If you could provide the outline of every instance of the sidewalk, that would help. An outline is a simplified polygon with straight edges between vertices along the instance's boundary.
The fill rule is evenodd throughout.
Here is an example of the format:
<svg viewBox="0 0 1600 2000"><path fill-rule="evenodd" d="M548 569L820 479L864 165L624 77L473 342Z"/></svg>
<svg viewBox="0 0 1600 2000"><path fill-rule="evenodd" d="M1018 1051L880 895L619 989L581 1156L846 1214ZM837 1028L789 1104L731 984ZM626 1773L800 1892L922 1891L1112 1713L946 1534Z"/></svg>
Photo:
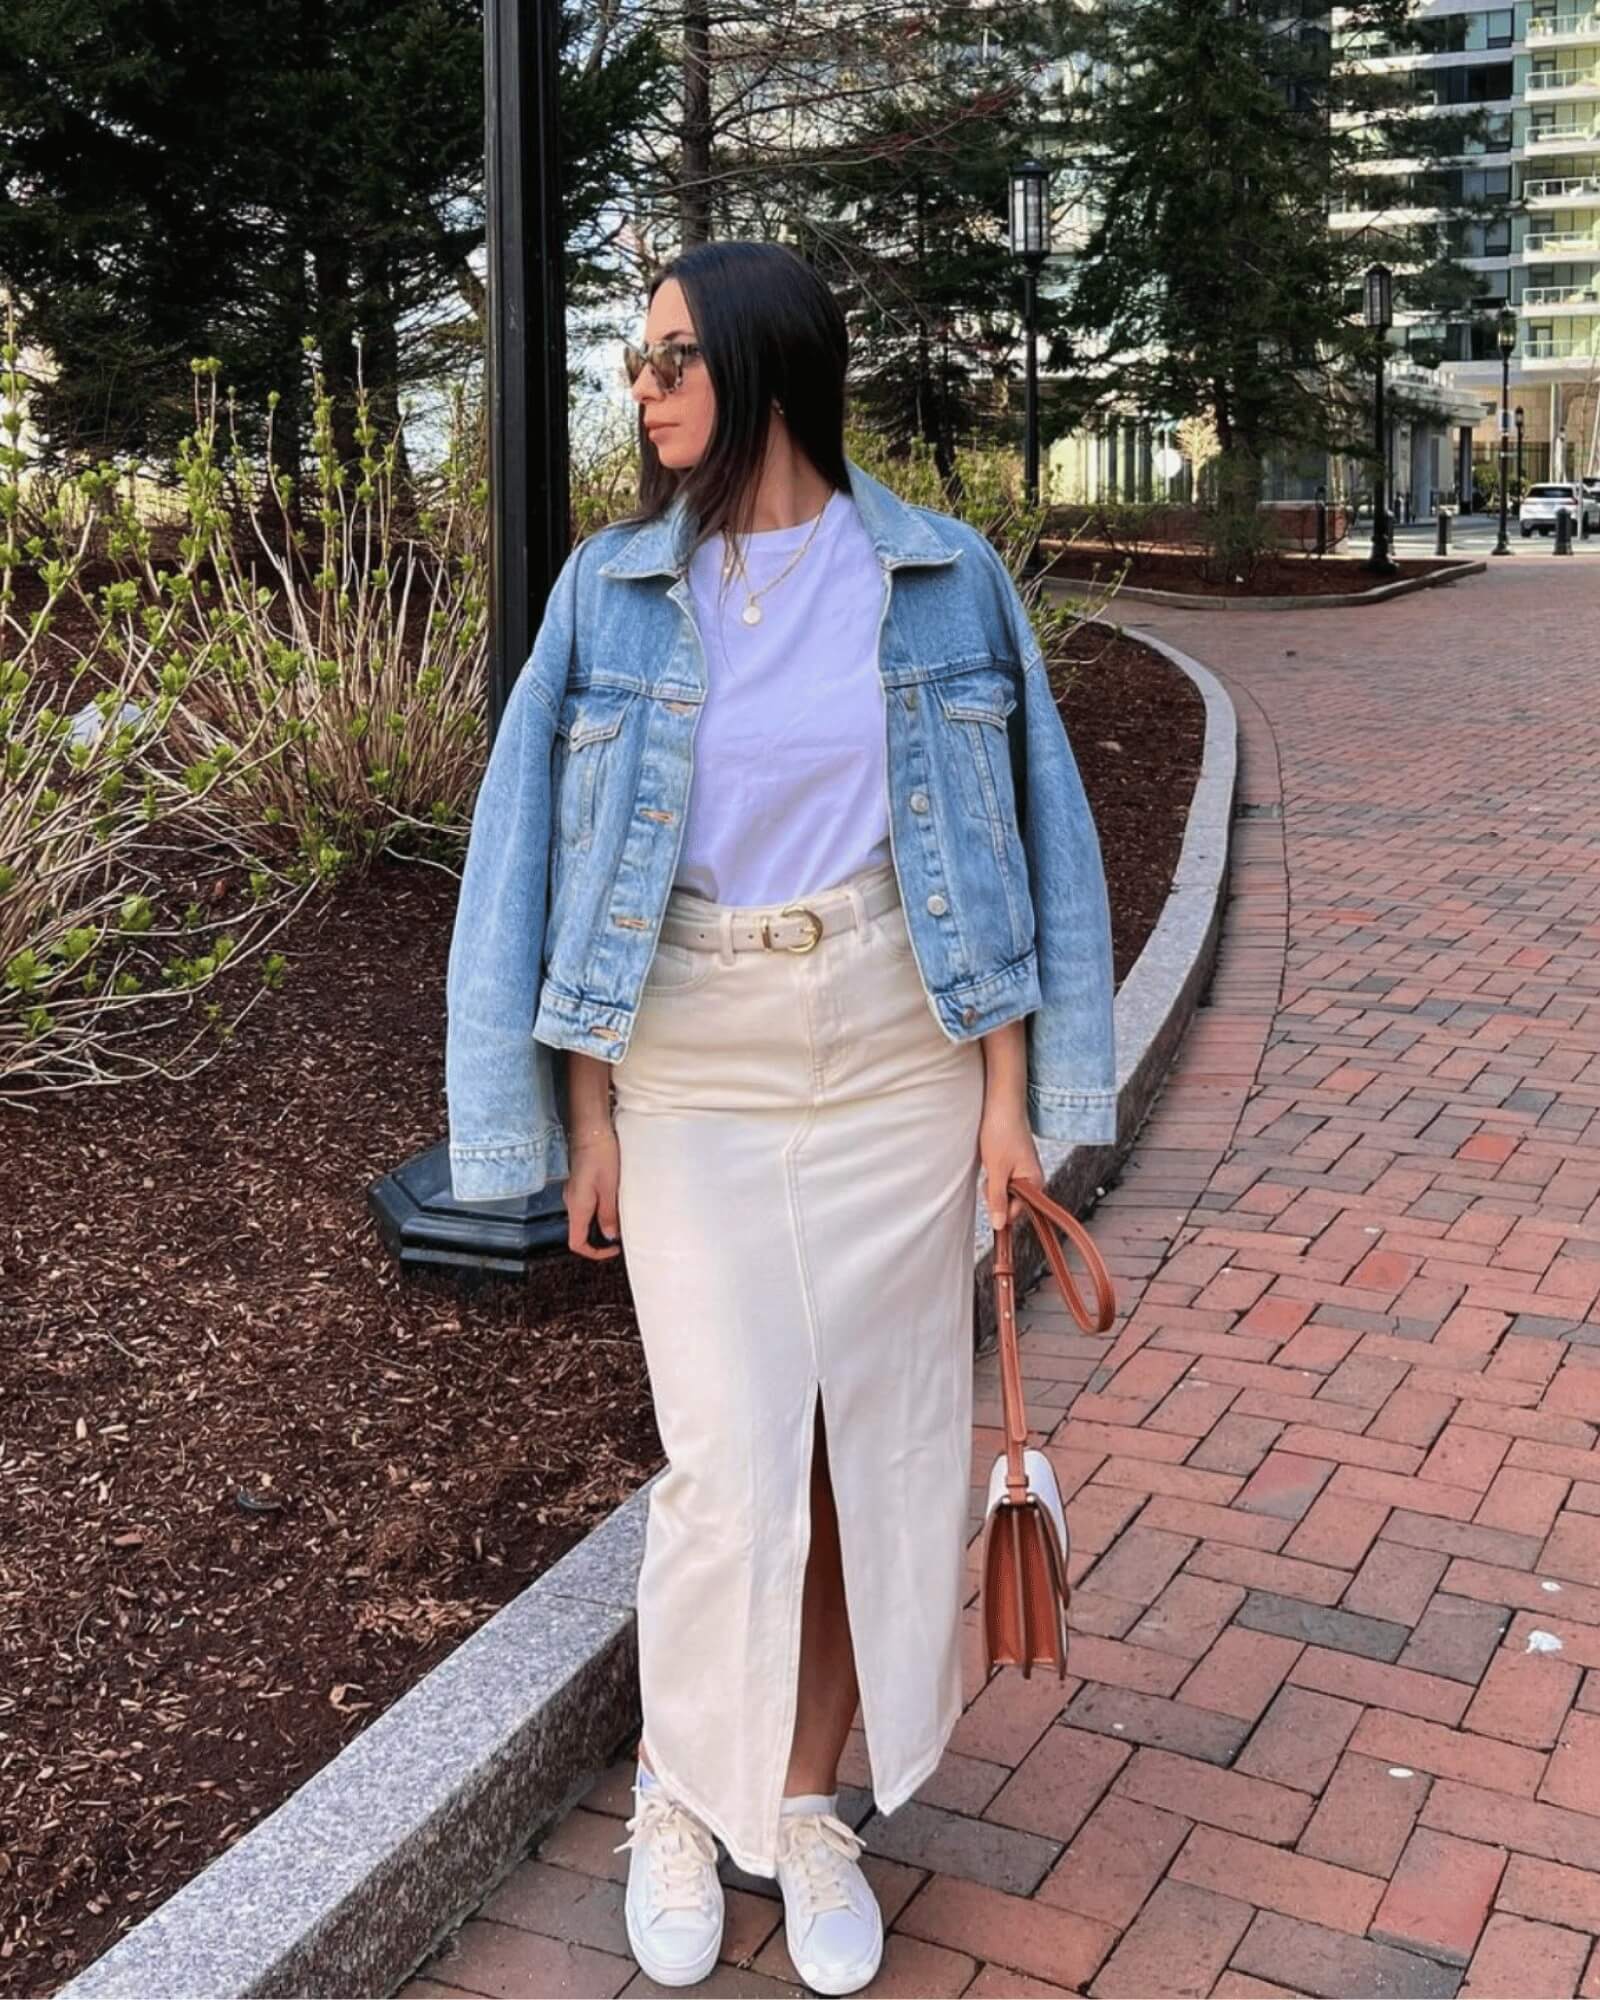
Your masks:
<svg viewBox="0 0 1600 2000"><path fill-rule="evenodd" d="M1049 1293L1033 1291L1022 1322L1029 1403L1062 1472L1074 1540L1073 1677L1064 1685L1003 1670L980 1693L971 1623L971 1702L939 1772L891 1821L870 1816L859 1727L841 1775L891 1933L874 1994L1600 1995L1600 1009L1600 575L1581 565L1506 564L1488 577L1374 608L1279 615L1139 611L1146 624L1224 675L1246 739L1234 883L1217 980L1127 1171L1093 1217L1126 1305L1114 1348L1076 1336ZM654 1992L628 1956L621 1922L631 1761L624 1757L404 1993L542 1996ZM693 1993L797 1993L774 1890L728 1867L726 1962ZM996 1371L980 1370L973 1518L999 1437Z"/></svg>

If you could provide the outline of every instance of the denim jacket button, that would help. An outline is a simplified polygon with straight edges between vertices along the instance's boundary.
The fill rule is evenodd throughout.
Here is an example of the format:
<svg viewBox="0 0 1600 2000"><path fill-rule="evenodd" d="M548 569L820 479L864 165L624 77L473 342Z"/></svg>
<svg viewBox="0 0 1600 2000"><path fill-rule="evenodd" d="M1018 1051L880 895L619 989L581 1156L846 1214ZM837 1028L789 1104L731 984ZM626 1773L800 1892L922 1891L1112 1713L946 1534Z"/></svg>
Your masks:
<svg viewBox="0 0 1600 2000"><path fill-rule="evenodd" d="M944 914L948 907L947 901L941 894L935 893L927 898L926 907L929 912L936 916Z"/></svg>
<svg viewBox="0 0 1600 2000"><path fill-rule="evenodd" d="M912 793L909 802L913 811L920 813L926 812L930 804L926 793L919 790Z"/></svg>
<svg viewBox="0 0 1600 2000"><path fill-rule="evenodd" d="M969 1006L963 1010L962 1019L964 1024L969 1025L977 1019L977 1011L975 1007Z"/></svg>

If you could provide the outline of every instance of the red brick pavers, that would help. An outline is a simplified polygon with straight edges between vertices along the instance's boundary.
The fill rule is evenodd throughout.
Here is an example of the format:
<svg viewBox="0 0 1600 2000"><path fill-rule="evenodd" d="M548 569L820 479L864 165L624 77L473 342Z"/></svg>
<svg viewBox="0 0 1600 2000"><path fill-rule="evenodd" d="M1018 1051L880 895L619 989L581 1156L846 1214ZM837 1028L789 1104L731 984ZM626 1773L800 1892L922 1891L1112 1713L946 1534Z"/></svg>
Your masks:
<svg viewBox="0 0 1600 2000"><path fill-rule="evenodd" d="M860 1728L841 1772L890 1931L877 1994L1600 1996L1600 756L1600 572L1512 563L1474 582L1374 609L1290 614L1137 614L1222 675L1238 706L1245 747L1234 873L1217 976L1162 1097L1093 1225L1118 1274L1123 1313L1113 1345L1078 1336L1051 1292L1030 1295L1023 1334L1029 1414L1071 1497L1074 1644L1066 1685L1004 1669L983 1686L969 1622L969 1705L940 1770L891 1821L869 1818ZM650 1990L628 1955L622 1926L624 1756L406 1991L597 1995ZM773 1887L730 1871L725 1961L701 1991L798 1992ZM972 1520L999 1436L995 1368L980 1363Z"/></svg>

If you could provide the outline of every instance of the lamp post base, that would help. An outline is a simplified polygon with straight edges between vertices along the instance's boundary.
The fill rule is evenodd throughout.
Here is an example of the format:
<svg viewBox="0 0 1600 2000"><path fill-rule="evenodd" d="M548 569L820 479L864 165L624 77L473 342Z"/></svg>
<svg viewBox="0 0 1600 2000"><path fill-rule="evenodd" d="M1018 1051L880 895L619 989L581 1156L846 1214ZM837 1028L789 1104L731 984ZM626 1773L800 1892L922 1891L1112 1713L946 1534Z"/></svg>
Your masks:
<svg viewBox="0 0 1600 2000"><path fill-rule="evenodd" d="M447 1141L439 1141L368 1184L367 1204L383 1240L404 1271L450 1273L466 1281L495 1276L523 1280L536 1260L567 1249L569 1228L561 1181L554 1181L536 1194L475 1203L456 1203L450 1192Z"/></svg>

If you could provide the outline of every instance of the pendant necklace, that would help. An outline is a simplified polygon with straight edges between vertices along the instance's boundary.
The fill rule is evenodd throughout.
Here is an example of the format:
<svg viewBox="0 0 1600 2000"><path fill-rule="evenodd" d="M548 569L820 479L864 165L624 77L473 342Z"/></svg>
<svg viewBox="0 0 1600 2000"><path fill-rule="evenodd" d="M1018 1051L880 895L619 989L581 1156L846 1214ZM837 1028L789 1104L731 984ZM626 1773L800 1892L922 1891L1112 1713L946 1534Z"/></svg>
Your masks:
<svg viewBox="0 0 1600 2000"><path fill-rule="evenodd" d="M751 589L742 553L737 557L737 568L746 585L746 601L741 614L742 622L749 626L757 625L762 619L762 608L758 600L769 592L795 568L808 550L819 529L833 497L832 493L814 521L810 532L788 564L767 584L757 589ZM724 589L731 578L734 570L733 543L731 537L725 537L722 576Z"/></svg>

